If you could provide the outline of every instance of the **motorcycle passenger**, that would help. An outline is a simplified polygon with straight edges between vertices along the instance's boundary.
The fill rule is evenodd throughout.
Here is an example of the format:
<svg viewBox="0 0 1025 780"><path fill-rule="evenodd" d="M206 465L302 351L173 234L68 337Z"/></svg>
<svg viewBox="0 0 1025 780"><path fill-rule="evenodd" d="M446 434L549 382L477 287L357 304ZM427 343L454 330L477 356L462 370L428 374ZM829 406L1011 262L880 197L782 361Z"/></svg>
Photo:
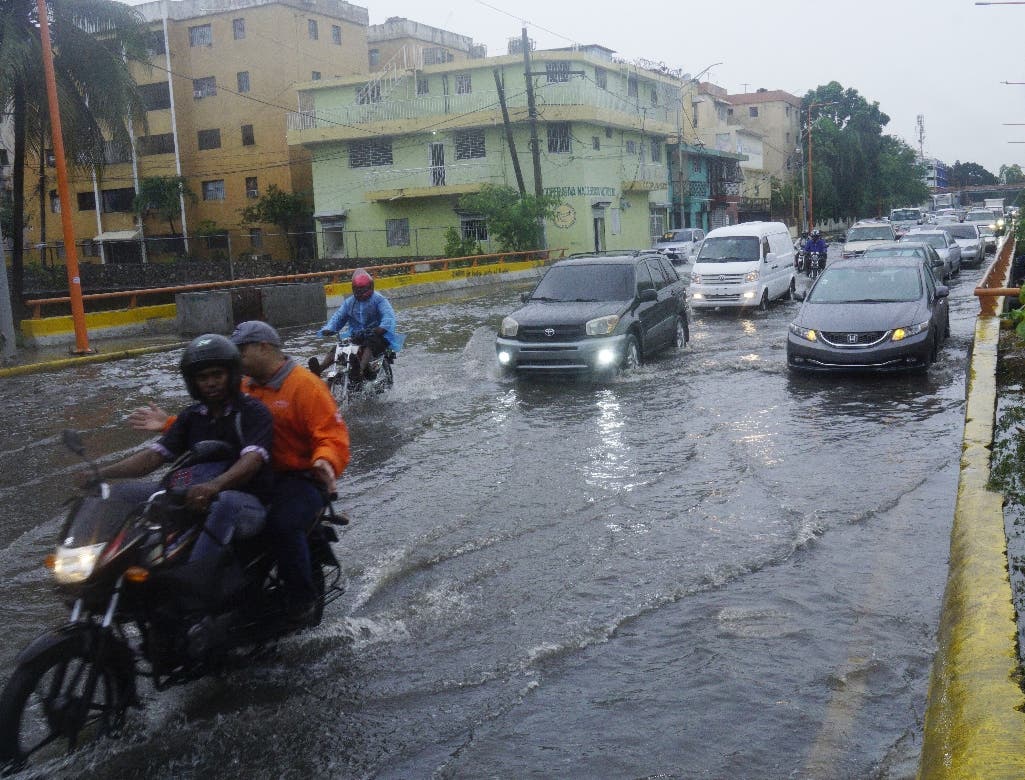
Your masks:
<svg viewBox="0 0 1025 780"><path fill-rule="evenodd" d="M367 367L372 359L381 356L389 348L397 350L402 346L395 332L396 321L393 308L387 298L374 290L374 279L365 269L356 269L352 276L352 295L346 297L341 306L318 333L324 337L340 333L347 329L352 342L360 347L358 351L359 366L351 368L350 383L356 390L363 380ZM318 375L335 361L335 351L333 347L322 362L313 357L309 361L309 369Z"/></svg>
<svg viewBox="0 0 1025 780"><path fill-rule="evenodd" d="M190 395L197 401L180 412L163 435L146 448L110 465L80 475L79 481L84 484L96 478L141 478L191 449L200 441L215 440L226 442L238 453L236 461L213 464L197 464L185 472L171 476L183 488L190 481L184 503L193 511L206 513L205 530L198 538L190 555L191 562L219 554L236 534L241 537L253 536L261 530L266 519L273 481L270 463L273 440L273 425L270 410L256 398L244 395L240 392L241 358L238 348L223 335L207 334L196 338L184 350L180 363L180 370ZM111 496L130 503L141 503L161 488L158 482L137 481L112 486Z"/></svg>

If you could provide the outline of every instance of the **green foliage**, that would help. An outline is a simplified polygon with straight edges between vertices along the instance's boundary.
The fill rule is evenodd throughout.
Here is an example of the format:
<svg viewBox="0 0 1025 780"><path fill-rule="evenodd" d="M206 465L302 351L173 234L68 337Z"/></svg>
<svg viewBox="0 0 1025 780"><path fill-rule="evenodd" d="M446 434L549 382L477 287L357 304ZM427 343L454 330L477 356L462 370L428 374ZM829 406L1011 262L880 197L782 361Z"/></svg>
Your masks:
<svg viewBox="0 0 1025 780"><path fill-rule="evenodd" d="M460 209L479 214L485 219L490 236L494 238L503 251L524 251L542 248L542 220L553 218L555 209L561 201L556 196L544 196L540 198L529 194L521 196L514 188L489 185L484 185L480 192L464 195L459 200Z"/></svg>
<svg viewBox="0 0 1025 780"><path fill-rule="evenodd" d="M463 238L458 229L450 226L445 232L445 245L443 251L445 257L464 257L476 254L481 254L482 250L478 242L471 238Z"/></svg>
<svg viewBox="0 0 1025 780"><path fill-rule="evenodd" d="M948 172L948 181L951 186L956 187L994 185L999 183L998 178L981 165L973 162L964 162L956 161Z"/></svg>
<svg viewBox="0 0 1025 780"><path fill-rule="evenodd" d="M299 232L312 230L313 208L306 193L300 192L289 193L281 190L275 185L270 185L265 194L254 203L241 210L242 224L255 224L260 223L277 225L285 235L291 254L295 256L295 246L294 235Z"/></svg>
<svg viewBox="0 0 1025 780"><path fill-rule="evenodd" d="M1009 184L1013 184L1025 182L1025 174L1019 164L1001 165L999 172L999 180L1004 183Z"/></svg>
<svg viewBox="0 0 1025 780"><path fill-rule="evenodd" d="M170 176L144 177L140 182L139 191L134 200L133 209L144 218L152 214L167 220L172 234L177 234L174 218L180 214L180 201L182 197L189 203L197 203L197 198L184 177Z"/></svg>

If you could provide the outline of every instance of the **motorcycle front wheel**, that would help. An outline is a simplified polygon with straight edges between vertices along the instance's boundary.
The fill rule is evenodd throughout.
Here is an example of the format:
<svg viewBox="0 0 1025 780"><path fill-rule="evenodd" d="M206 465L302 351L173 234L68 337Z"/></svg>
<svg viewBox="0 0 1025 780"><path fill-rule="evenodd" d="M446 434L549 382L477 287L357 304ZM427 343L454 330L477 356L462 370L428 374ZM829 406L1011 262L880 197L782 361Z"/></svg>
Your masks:
<svg viewBox="0 0 1025 780"><path fill-rule="evenodd" d="M14 770L26 764L29 758L50 759L72 752L78 747L110 733L121 725L127 705L113 667L92 657L83 635L71 634L19 665L15 670L0 697L0 765Z"/></svg>
<svg viewBox="0 0 1025 780"><path fill-rule="evenodd" d="M335 376L328 379L328 386L331 393L340 408L344 408L350 399L348 370L344 369L340 369Z"/></svg>

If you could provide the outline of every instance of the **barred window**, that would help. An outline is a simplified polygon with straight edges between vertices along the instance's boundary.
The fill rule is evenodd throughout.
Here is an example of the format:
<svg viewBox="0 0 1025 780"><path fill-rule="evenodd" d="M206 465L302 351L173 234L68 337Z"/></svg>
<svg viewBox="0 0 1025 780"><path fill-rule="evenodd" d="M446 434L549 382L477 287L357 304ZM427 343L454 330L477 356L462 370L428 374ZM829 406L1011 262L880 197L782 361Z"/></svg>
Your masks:
<svg viewBox="0 0 1025 780"><path fill-rule="evenodd" d="M259 194L258 177L252 176L254 177L246 177L245 180L246 198L251 199L255 199L259 198Z"/></svg>
<svg viewBox="0 0 1025 780"><path fill-rule="evenodd" d="M442 47L432 47L423 50L423 59L424 65L429 65L440 64L453 61L454 57L452 54Z"/></svg>
<svg viewBox="0 0 1025 780"><path fill-rule="evenodd" d="M368 167L393 164L392 145L391 139L384 139L376 138L349 142L349 168Z"/></svg>
<svg viewBox="0 0 1025 780"><path fill-rule="evenodd" d="M332 25L331 29L332 39L332 43L336 45L342 45L342 28L338 25Z"/></svg>
<svg viewBox="0 0 1025 780"><path fill-rule="evenodd" d="M658 140L652 139L650 148L651 150L651 158L652 162L662 162L662 143Z"/></svg>
<svg viewBox="0 0 1025 780"><path fill-rule="evenodd" d="M239 40L246 38L245 19L243 18L237 18L233 20L233 35L234 39Z"/></svg>
<svg viewBox="0 0 1025 780"><path fill-rule="evenodd" d="M625 143L625 149L627 154L636 154L637 148L636 141L632 140L627 140Z"/></svg>
<svg viewBox="0 0 1025 780"><path fill-rule="evenodd" d="M263 248L263 230L260 228L253 227L249 229L249 238L251 247L255 249Z"/></svg>
<svg viewBox="0 0 1025 780"><path fill-rule="evenodd" d="M216 128L210 129L199 130L197 134L198 150L204 150L220 148L221 146L220 130Z"/></svg>
<svg viewBox="0 0 1025 780"><path fill-rule="evenodd" d="M600 150L600 138L597 136L592 136L592 148L597 151Z"/></svg>
<svg viewBox="0 0 1025 780"><path fill-rule="evenodd" d="M77 195L77 203L79 211L95 211L96 205L95 196L93 192L79 192Z"/></svg>
<svg viewBox="0 0 1025 780"><path fill-rule="evenodd" d="M141 156L147 156L174 152L174 137L172 133L166 133L140 137L137 143L138 154Z"/></svg>
<svg viewBox="0 0 1025 780"><path fill-rule="evenodd" d="M204 201L224 200L225 196L224 179L218 180L202 181L202 197Z"/></svg>
<svg viewBox="0 0 1025 780"><path fill-rule="evenodd" d="M380 49L373 48L368 50L368 57L369 65L372 70L377 68L380 64Z"/></svg>
<svg viewBox="0 0 1025 780"><path fill-rule="evenodd" d="M237 72L237 91L240 93L248 93L250 90L250 75L248 71Z"/></svg>
<svg viewBox="0 0 1025 780"><path fill-rule="evenodd" d="M170 98L169 85L167 81L142 85L138 87L142 100L144 110L148 111L166 109L170 108Z"/></svg>
<svg viewBox="0 0 1025 780"><path fill-rule="evenodd" d="M162 55L166 52L164 35L162 30L151 30L146 33L146 49L147 53L151 58L158 55Z"/></svg>
<svg viewBox="0 0 1025 780"><path fill-rule="evenodd" d="M387 246L407 246L410 244L409 221L407 217L400 219L386 219Z"/></svg>
<svg viewBox="0 0 1025 780"><path fill-rule="evenodd" d="M460 73L455 75L455 88L456 94L468 94L472 93L472 81L470 73Z"/></svg>
<svg viewBox="0 0 1025 780"><path fill-rule="evenodd" d="M241 138L243 146L255 145L255 136L253 126L252 124L241 125Z"/></svg>
<svg viewBox="0 0 1025 780"><path fill-rule="evenodd" d="M481 242L488 241L488 236L486 220L478 216L460 216L460 230L462 238Z"/></svg>
<svg viewBox="0 0 1025 780"><path fill-rule="evenodd" d="M49 201L51 213L59 214L61 210L59 195L57 189L49 190Z"/></svg>
<svg viewBox="0 0 1025 780"><path fill-rule="evenodd" d="M628 97L638 97L638 80L636 76L628 76L627 87Z"/></svg>
<svg viewBox="0 0 1025 780"><path fill-rule="evenodd" d="M607 73L606 69L599 67L595 67L595 82L598 87L602 89L607 89Z"/></svg>
<svg viewBox="0 0 1025 780"><path fill-rule="evenodd" d="M201 98L217 95L216 82L215 77L202 77L204 78L193 79L193 84L194 98Z"/></svg>
<svg viewBox="0 0 1025 780"><path fill-rule="evenodd" d="M456 131L455 135L455 152L457 160L480 158L486 157L485 144L485 136L483 130Z"/></svg>
<svg viewBox="0 0 1025 780"><path fill-rule="evenodd" d="M571 151L571 142L570 127L569 123L563 122L547 124L548 153L567 153Z"/></svg>
<svg viewBox="0 0 1025 780"><path fill-rule="evenodd" d="M427 78L421 78L417 78L416 92L417 96L423 96L429 94L429 82Z"/></svg>
<svg viewBox="0 0 1025 780"><path fill-rule="evenodd" d="M570 62L547 62L546 67L547 83L555 83L568 82L570 79L569 69Z"/></svg>
<svg viewBox="0 0 1025 780"><path fill-rule="evenodd" d="M189 27L189 33L190 47L207 46L212 46L212 29L210 24Z"/></svg>
<svg viewBox="0 0 1025 780"><path fill-rule="evenodd" d="M318 40L319 36L318 28L318 24L317 20L313 19L308 19L308 36L310 40Z"/></svg>

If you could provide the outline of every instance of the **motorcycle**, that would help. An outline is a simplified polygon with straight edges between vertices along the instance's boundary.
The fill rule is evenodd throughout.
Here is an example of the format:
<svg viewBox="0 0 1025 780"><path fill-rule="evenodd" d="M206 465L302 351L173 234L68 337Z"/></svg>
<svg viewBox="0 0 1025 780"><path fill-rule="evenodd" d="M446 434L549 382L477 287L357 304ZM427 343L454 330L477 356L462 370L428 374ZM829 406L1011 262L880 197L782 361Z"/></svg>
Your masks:
<svg viewBox="0 0 1025 780"><path fill-rule="evenodd" d="M313 618L302 626L288 620L280 580L265 541L258 538L233 541L220 555L188 563L189 552L203 529L204 516L184 506L189 469L225 460L229 444L204 441L175 461L155 492L139 505L113 498L109 485L96 478L89 492L72 499L69 513L59 532L57 550L44 561L55 579L57 593L71 609L68 621L38 637L17 656L15 668L0 697L0 767L5 773L26 766L30 758L55 757L105 735L116 736L129 707L141 708L136 680L148 677L156 691L195 680L230 663L239 652L252 652L295 631L319 623L325 606L342 595L340 565L329 544L339 539L334 527L348 524L348 517L335 513L329 501L313 524L308 539L317 596ZM64 444L92 465L78 432L64 431Z"/></svg>
<svg viewBox="0 0 1025 780"><path fill-rule="evenodd" d="M392 349L387 349L379 356L374 358L368 363L361 382L354 382L353 377L359 370L359 361L358 352L360 347L349 338L341 338L336 345L334 362L325 370L324 379L340 408L347 406L356 395L363 393L376 395L383 393L391 388L394 380L392 365L396 358L396 352Z"/></svg>
<svg viewBox="0 0 1025 780"><path fill-rule="evenodd" d="M819 252L806 252L806 261L807 275L813 279L825 268L827 255Z"/></svg>
<svg viewBox="0 0 1025 780"><path fill-rule="evenodd" d="M806 254L803 249L796 249L794 258L795 272L798 273L804 273L806 268L807 261Z"/></svg>

